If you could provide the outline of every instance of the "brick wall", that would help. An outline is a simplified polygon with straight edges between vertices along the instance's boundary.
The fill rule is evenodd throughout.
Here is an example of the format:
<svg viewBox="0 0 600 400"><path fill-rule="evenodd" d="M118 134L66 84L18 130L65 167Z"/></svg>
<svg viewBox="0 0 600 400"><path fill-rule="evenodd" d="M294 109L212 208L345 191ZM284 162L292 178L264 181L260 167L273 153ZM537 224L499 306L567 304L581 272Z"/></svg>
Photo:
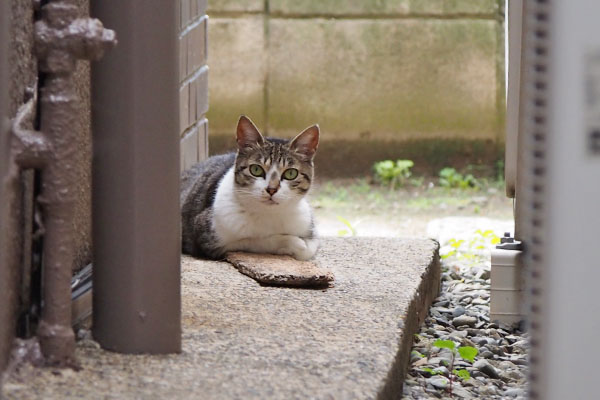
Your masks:
<svg viewBox="0 0 600 400"><path fill-rule="evenodd" d="M208 122L206 115L208 108L208 77L207 54L207 34L208 18L206 14L207 0L180 0L180 34L179 38L180 48L180 69L179 73L180 79L180 123L181 145L181 170L187 169L193 164L206 158L208 151Z"/></svg>

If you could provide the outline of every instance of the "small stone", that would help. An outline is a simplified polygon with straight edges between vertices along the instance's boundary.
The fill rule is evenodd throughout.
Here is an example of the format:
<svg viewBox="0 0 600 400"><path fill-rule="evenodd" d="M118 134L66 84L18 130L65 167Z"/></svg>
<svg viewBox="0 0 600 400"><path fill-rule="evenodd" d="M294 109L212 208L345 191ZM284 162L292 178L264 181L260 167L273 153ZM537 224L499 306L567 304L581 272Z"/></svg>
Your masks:
<svg viewBox="0 0 600 400"><path fill-rule="evenodd" d="M423 358L425 356L419 352L415 350L413 350L412 352L411 350L410 361L412 363Z"/></svg>
<svg viewBox="0 0 600 400"><path fill-rule="evenodd" d="M474 343L480 346L484 346L488 344L488 338L482 337L473 337L472 340Z"/></svg>
<svg viewBox="0 0 600 400"><path fill-rule="evenodd" d="M462 387L457 385L453 385L452 391L452 395L455 397L465 399L469 399L473 398L473 396L469 391Z"/></svg>
<svg viewBox="0 0 600 400"><path fill-rule="evenodd" d="M488 361L484 359L481 359L477 361L472 365L476 368L481 372L494 379L498 379L501 377L500 376L496 370Z"/></svg>
<svg viewBox="0 0 600 400"><path fill-rule="evenodd" d="M467 332L465 331L456 330L451 332L450 331L449 338L456 338L460 339L468 337L467 336Z"/></svg>
<svg viewBox="0 0 600 400"><path fill-rule="evenodd" d="M480 357L487 359L489 359L493 358L494 354L491 351L487 350L480 353Z"/></svg>
<svg viewBox="0 0 600 400"><path fill-rule="evenodd" d="M437 375L427 379L426 382L434 387L434 388L439 389L445 389L448 385L448 379L444 377Z"/></svg>
<svg viewBox="0 0 600 400"><path fill-rule="evenodd" d="M514 364L512 362L508 361L502 361L498 364L498 368L505 370L510 370L508 369L514 368Z"/></svg>
<svg viewBox="0 0 600 400"><path fill-rule="evenodd" d="M455 318L463 315L464 313L465 315L466 310L465 308L461 306L456 306L451 312L452 317Z"/></svg>
<svg viewBox="0 0 600 400"><path fill-rule="evenodd" d="M482 387L479 389L479 394L485 396L492 396L497 394L498 392L495 386L491 385L487 385Z"/></svg>
<svg viewBox="0 0 600 400"><path fill-rule="evenodd" d="M429 360L426 358L421 358L411 363L413 368L417 368L428 364L430 360Z"/></svg>
<svg viewBox="0 0 600 400"><path fill-rule="evenodd" d="M523 358L524 359L512 359L511 361L516 365L521 366L525 366L529 365L528 361L527 360Z"/></svg>
<svg viewBox="0 0 600 400"><path fill-rule="evenodd" d="M468 296L464 297L459 300L459 304L466 306L470 305L473 298L471 296Z"/></svg>
<svg viewBox="0 0 600 400"><path fill-rule="evenodd" d="M509 378L513 380L520 381L525 379L525 375L519 371L517 370L512 370L508 372L508 374Z"/></svg>
<svg viewBox="0 0 600 400"><path fill-rule="evenodd" d="M515 351L523 353L527 352L529 345L529 344L528 340L521 340L514 342L512 345L513 351Z"/></svg>
<svg viewBox="0 0 600 400"><path fill-rule="evenodd" d="M452 320L452 324L456 327L465 325L471 327L473 327L477 322L477 318L475 317L465 315L461 315L461 316L456 317Z"/></svg>
<svg viewBox="0 0 600 400"><path fill-rule="evenodd" d="M514 335L510 334L512 335L506 335L505 338L510 344L512 344L522 339L518 336Z"/></svg>
<svg viewBox="0 0 600 400"><path fill-rule="evenodd" d="M436 307L447 307L449 305L449 301L447 300L441 300L436 302L431 306Z"/></svg>
<svg viewBox="0 0 600 400"><path fill-rule="evenodd" d="M508 388L510 389L506 389L503 393L504 396L509 397L514 397L523 396L525 395L525 391L523 389L519 388Z"/></svg>

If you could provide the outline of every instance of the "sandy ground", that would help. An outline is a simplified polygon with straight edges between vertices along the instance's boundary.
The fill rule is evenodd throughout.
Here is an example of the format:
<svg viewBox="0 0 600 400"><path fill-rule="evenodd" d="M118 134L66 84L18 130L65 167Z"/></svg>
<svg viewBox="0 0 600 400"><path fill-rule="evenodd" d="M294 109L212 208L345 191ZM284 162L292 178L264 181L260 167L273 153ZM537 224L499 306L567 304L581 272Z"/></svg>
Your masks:
<svg viewBox="0 0 600 400"><path fill-rule="evenodd" d="M466 228L486 229L486 218L491 228L499 221L507 222L504 226L510 226L513 218L513 200L506 198L501 184L493 184L479 190L452 190L436 187L426 183L420 188L410 187L391 191L387 188L370 183L368 179L347 179L322 182L317 182L310 195L311 203L315 213L317 230L321 236L347 236L432 237L427 228L431 221L449 217L466 217L480 221ZM444 230L449 233L454 229L462 231L464 220L458 218L455 226L448 226L448 219Z"/></svg>

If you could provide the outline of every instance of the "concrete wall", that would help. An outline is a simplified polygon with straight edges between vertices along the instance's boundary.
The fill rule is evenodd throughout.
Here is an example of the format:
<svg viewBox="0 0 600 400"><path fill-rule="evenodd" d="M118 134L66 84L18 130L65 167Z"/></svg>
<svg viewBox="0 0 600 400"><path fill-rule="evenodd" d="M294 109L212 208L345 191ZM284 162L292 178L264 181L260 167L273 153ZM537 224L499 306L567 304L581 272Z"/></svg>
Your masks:
<svg viewBox="0 0 600 400"><path fill-rule="evenodd" d="M499 146L503 143L504 75L503 0L329 0L213 0L209 2L210 27L209 32L211 75L210 85L211 153L216 153L233 144L232 138L238 114L248 114L268 135L290 137L314 122L321 124L323 141L316 164L327 174L342 175L368 172L373 161L391 157L412 158L431 169L460 161L476 163L489 162L497 156Z"/></svg>

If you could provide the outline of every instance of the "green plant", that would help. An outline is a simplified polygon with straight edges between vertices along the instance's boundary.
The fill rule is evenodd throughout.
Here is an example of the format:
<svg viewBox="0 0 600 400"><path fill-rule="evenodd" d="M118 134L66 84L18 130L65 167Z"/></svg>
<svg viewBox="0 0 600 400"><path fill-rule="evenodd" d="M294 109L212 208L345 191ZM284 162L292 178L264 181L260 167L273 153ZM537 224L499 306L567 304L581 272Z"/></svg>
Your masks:
<svg viewBox="0 0 600 400"><path fill-rule="evenodd" d="M455 376L465 381L471 378L470 373L465 369L454 369L454 364L456 356L459 356L463 359L472 363L474 362L474 358L478 355L478 351L476 348L469 346L461 346L457 347L453 341L449 340L444 340L438 339L433 344L435 347L448 349L452 352L452 356L449 368L450 371L449 376L450 381L449 392L452 393L452 386Z"/></svg>
<svg viewBox="0 0 600 400"><path fill-rule="evenodd" d="M389 185L391 190L393 190L399 186L401 187L405 185L408 179L412 174L410 170L414 165L414 162L410 160L398 160L396 161L387 160L383 161L377 162L374 165L375 174L377 179L383 184Z"/></svg>
<svg viewBox="0 0 600 400"><path fill-rule="evenodd" d="M503 183L505 178L505 163L504 159L498 159L495 166L496 168L496 177L498 182Z"/></svg>
<svg viewBox="0 0 600 400"><path fill-rule="evenodd" d="M346 226L347 229L342 229L338 231L338 235L341 236L351 235L352 236L356 236L357 232L355 228L350 222L350 221L343 217L337 215L337 219Z"/></svg>
<svg viewBox="0 0 600 400"><path fill-rule="evenodd" d="M492 247L500 242L500 238L491 230L484 230L478 229L472 237L468 240L451 238L448 242L451 250L445 253L440 256L443 260L453 256L460 260L466 260L475 263L479 262L483 256L481 255L481 251Z"/></svg>
<svg viewBox="0 0 600 400"><path fill-rule="evenodd" d="M453 168L447 167L441 170L439 174L439 182L440 186L447 188L457 188L462 189L475 188L480 186L480 184L475 178L472 174L468 174L464 175L460 173Z"/></svg>

